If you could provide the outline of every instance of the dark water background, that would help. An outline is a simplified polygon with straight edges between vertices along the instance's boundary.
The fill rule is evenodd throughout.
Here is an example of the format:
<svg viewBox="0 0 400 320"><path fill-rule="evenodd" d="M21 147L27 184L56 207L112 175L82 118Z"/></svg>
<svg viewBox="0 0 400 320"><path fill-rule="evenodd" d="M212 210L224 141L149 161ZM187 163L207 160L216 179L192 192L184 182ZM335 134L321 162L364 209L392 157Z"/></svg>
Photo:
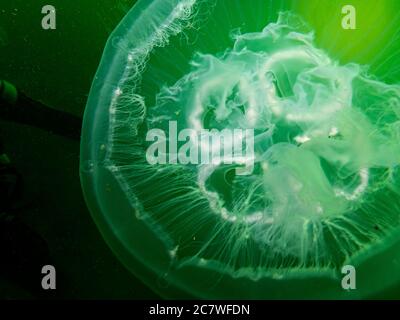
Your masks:
<svg viewBox="0 0 400 320"><path fill-rule="evenodd" d="M46 240L57 272L57 289L53 296L60 298L155 298L155 294L127 271L118 261L103 240L90 216L83 199L79 178L79 142L47 133L39 129L0 120L0 137L4 142L6 150L12 161L24 178L23 202L27 205L20 215L20 219ZM105 43L109 35L135 1L131 0L82 0L78 1L56 0L47 1L31 0L0 0L0 78L10 81L30 97L54 108L82 117L91 83L98 66ZM32 294L21 285L0 274L0 298L32 297ZM41 11L42 7L49 4L54 5L57 13L57 30L43 30L41 26L43 15ZM29 252L29 242L25 245Z"/></svg>

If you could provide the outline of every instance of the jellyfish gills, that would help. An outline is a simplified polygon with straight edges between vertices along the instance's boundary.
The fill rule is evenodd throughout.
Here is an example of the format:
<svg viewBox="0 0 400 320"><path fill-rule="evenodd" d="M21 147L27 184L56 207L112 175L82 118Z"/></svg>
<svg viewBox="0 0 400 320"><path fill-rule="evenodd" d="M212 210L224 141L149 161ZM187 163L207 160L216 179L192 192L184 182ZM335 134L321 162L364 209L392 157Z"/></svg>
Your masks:
<svg viewBox="0 0 400 320"><path fill-rule="evenodd" d="M81 150L81 178L85 197L93 217L108 244L126 267L164 297L239 298L358 298L373 297L400 284L400 113L399 22L399 1L352 1L357 10L357 30L344 30L341 26L343 1L191 0L142 0L137 2L110 37L92 86L85 114ZM150 145L147 136L152 128L167 132L171 122L176 124L178 131L189 129L196 134L204 130L251 129L254 135L252 158L234 157L227 161L206 163L177 161L176 147L159 151L158 155L172 157L173 161L150 161L146 154ZM350 264L357 269L357 290L342 290L342 268ZM244 174L237 170L250 161L253 165L252 170ZM173 137L166 135L165 144L171 145Z"/></svg>

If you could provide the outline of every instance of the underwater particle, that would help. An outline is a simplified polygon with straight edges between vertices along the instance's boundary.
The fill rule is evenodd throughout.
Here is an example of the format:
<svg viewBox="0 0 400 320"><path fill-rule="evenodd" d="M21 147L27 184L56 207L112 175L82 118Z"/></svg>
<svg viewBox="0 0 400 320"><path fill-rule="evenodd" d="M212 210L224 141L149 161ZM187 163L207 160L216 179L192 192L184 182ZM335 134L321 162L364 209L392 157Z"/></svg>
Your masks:
<svg viewBox="0 0 400 320"><path fill-rule="evenodd" d="M386 239L393 239L399 228L400 86L379 81L368 74L368 69L355 63L341 64L314 43L314 33L300 17L289 12L281 12L276 21L266 21L263 28L253 26L252 31L231 33L243 20L232 7L230 24L219 24L225 47L203 45L220 12L227 8L226 1L186 1L141 1L134 7L111 37L93 86L85 115L82 149L82 164L92 160L93 169L80 171L86 199L97 223L113 249L130 269L168 296L231 297L253 298L278 297L282 290L290 297L315 296L322 297L341 296L336 281L342 265L354 260L356 266L371 258ZM189 129L199 132L203 130L254 129L254 169L250 174L238 175L236 169L244 163L235 158L229 165L222 162L201 164L150 164L146 159L146 133L152 129L168 129L170 122L177 123L179 130ZM166 279L168 286L158 287L147 270Z"/></svg>

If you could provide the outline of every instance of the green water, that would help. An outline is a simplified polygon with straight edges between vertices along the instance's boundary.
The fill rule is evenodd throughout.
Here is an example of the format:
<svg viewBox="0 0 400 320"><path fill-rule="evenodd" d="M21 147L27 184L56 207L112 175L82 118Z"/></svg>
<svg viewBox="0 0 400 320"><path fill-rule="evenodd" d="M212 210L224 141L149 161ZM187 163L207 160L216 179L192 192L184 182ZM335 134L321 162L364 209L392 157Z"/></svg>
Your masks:
<svg viewBox="0 0 400 320"><path fill-rule="evenodd" d="M30 206L21 214L21 219L46 240L57 271L57 291L53 296L57 298L155 298L155 294L126 270L117 260L103 240L91 218L83 200L79 179L79 143L50 134L36 128L0 121L0 134L10 158L23 176L25 184L24 199ZM57 9L57 29L53 31L45 31L41 28L42 8L49 1L34 1L15 0L11 1L0 1L0 77L13 83L29 96L50 106L79 116L83 115L90 86L99 63L108 36L135 1L87 0L76 2L57 0L50 2ZM0 275L0 298L29 298L34 297L23 286Z"/></svg>
<svg viewBox="0 0 400 320"><path fill-rule="evenodd" d="M44 102L52 107L82 116L90 86L98 65L108 36L135 2L135 0L103 0L97 1L85 0L75 4L64 0L50 1L57 11L57 29L44 31L41 26L42 15L41 10L49 2L36 0L30 1L15 0L11 1L1 1L0 10L0 48L1 52L0 67L1 77L12 82L33 98Z"/></svg>

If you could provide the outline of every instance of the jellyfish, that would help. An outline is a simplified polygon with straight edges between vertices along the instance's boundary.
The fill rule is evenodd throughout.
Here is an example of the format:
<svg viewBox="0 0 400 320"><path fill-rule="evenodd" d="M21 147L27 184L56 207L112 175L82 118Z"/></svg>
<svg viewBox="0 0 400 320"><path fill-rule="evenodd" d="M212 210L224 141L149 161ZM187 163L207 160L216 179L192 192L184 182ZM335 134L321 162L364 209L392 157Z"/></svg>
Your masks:
<svg viewBox="0 0 400 320"><path fill-rule="evenodd" d="M361 298L373 296L400 283L398 268L400 243L400 76L395 56L398 33L395 22L370 28L364 22L379 23L365 8L365 2L359 3L363 19L359 17L365 32L340 30L340 4L326 1L156 0L137 2L110 37L92 86L84 118L80 172L84 195L93 217L106 241L125 266L164 297L237 298L269 299L282 298ZM357 271L357 290L347 291L340 286L344 265L353 265ZM376 10L396 21L399 16L391 16L395 1L382 1ZM216 141L202 138L209 131L239 133ZM384 47L374 48L374 36L388 40ZM321 24L320 20L336 9L337 15ZM370 31L372 40L365 41Z"/></svg>

